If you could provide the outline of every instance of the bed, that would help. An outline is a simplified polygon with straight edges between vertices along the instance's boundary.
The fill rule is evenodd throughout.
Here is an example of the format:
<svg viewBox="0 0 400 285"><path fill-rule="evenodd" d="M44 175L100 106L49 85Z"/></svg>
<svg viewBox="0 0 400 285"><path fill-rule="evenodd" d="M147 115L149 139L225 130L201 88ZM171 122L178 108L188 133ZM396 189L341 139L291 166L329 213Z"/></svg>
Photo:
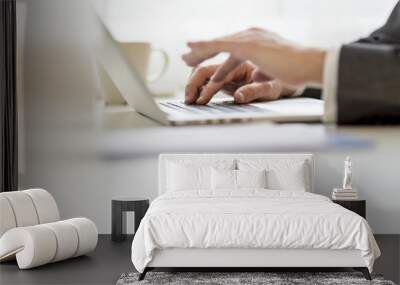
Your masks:
<svg viewBox="0 0 400 285"><path fill-rule="evenodd" d="M364 276L369 280L373 265L380 252L368 223L360 216L334 203L326 197L313 193L314 169L313 154L162 154L159 158L159 196L154 200L136 232L132 245L132 261L136 269L141 273L138 279L143 279L147 271L156 268L182 268L186 267L205 268L236 268L242 271L246 268L295 267L351 267L363 272Z"/></svg>

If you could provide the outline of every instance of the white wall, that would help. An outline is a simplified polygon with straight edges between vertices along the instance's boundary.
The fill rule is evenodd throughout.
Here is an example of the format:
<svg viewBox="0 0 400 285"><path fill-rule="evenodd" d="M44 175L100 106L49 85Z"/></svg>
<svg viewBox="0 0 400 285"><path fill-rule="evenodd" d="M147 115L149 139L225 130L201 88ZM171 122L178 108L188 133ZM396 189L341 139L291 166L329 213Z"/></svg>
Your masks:
<svg viewBox="0 0 400 285"><path fill-rule="evenodd" d="M52 192L58 202L63 217L86 216L94 220L102 233L110 233L110 197L119 195L155 197L157 192L157 156L117 161L106 161L96 149L97 144L99 115L95 99L100 94L91 60L90 33L86 1L39 0L31 1L19 1L28 3L27 35L25 39L24 68L24 122L26 133L24 137L25 153L25 175L21 181L21 187L43 187ZM101 3L103 8L109 4L107 17L116 34L127 40L149 40L168 49L173 59L168 75L158 87L166 89L184 85L186 75L190 71L178 59L187 38L208 37L254 25L262 26L286 33L291 37L305 43L328 46L362 36L381 23L395 1L350 1L312 0L272 1L220 1L204 1L123 0ZM374 231L378 233L400 233L399 154L399 135L387 133L379 139L378 148L373 151L350 153L354 158L356 184L362 194L368 201L368 218ZM349 153L326 153L317 155L317 173L316 188L319 193L329 194L331 188L340 184L344 157ZM233 7L228 9L227 3Z"/></svg>
<svg viewBox="0 0 400 285"><path fill-rule="evenodd" d="M315 154L316 168L315 192L330 197L332 188L342 186L344 158L348 155L352 156L353 161L354 185L358 190L362 199L367 199L367 218L374 232L382 234L400 234L400 180L399 171L400 153L398 149L400 142L400 134L391 134L387 131L384 137L378 138L376 148L360 151L339 151ZM132 196L137 196L153 198L157 197L157 156L140 158L133 160L125 160L107 161L106 165L107 180L103 194L107 201L100 201L105 207L113 195ZM110 210L107 206L98 221L103 230L108 232L110 228ZM374 138L373 131L367 137Z"/></svg>
<svg viewBox="0 0 400 285"><path fill-rule="evenodd" d="M374 150L355 152L341 152L317 154L317 173L315 184L316 192L330 197L332 188L340 186L343 178L343 162L347 153L352 156L354 164L354 173L355 185L359 192L361 197L367 201L367 219L375 233L390 234L400 234L400 182L399 169L400 153L398 149L400 141L400 137L394 138L389 136L380 140L383 143Z"/></svg>

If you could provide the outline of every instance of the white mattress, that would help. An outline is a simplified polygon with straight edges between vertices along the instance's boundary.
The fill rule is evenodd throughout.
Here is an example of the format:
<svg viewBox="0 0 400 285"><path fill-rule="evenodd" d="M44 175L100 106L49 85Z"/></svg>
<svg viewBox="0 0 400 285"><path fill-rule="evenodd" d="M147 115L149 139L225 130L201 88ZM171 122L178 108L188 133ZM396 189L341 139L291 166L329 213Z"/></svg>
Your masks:
<svg viewBox="0 0 400 285"><path fill-rule="evenodd" d="M359 250L366 266L372 271L374 260L381 254L368 224L362 217L335 204L325 197L305 192L262 190L249 189L227 193L201 193L197 191L187 191L166 193L158 198L153 202L138 229L132 244L132 261L138 271L142 272L153 258L155 250L159 249L182 248L197 248L201 249L216 248L277 249L322 249L345 250Z"/></svg>

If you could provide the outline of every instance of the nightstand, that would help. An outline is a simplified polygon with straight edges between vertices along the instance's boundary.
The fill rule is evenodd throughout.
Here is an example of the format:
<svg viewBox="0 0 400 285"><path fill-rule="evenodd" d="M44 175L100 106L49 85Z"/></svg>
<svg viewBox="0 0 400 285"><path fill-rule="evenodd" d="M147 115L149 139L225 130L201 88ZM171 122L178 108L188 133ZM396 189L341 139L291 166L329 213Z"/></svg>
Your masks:
<svg viewBox="0 0 400 285"><path fill-rule="evenodd" d="M366 218L366 200L331 200L335 203L338 204L347 209L354 212L361 216L361 217Z"/></svg>
<svg viewBox="0 0 400 285"><path fill-rule="evenodd" d="M112 200L112 241L122 241L126 239L126 212L131 211L135 212L135 234L140 223L146 212L149 206L149 199L143 198L121 197L114 197Z"/></svg>

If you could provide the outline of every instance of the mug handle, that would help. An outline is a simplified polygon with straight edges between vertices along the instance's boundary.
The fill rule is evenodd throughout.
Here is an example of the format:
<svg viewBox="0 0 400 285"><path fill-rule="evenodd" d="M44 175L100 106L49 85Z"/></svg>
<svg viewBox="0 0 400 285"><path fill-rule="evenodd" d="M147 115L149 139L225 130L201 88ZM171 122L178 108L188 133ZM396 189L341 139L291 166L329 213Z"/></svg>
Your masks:
<svg viewBox="0 0 400 285"><path fill-rule="evenodd" d="M157 53L161 54L162 57L164 62L162 67L159 73L154 74L147 76L147 81L148 83L152 83L160 79L166 72L169 65L169 57L167 53L164 49L158 48L151 48L151 52L153 53Z"/></svg>

